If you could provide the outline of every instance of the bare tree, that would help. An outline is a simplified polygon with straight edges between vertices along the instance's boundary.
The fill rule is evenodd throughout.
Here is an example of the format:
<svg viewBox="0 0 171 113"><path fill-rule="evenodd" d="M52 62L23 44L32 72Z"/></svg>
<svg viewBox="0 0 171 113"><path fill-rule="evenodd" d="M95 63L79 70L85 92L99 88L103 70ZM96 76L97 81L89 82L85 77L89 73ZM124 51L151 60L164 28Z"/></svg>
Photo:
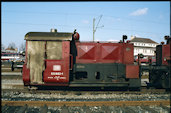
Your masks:
<svg viewBox="0 0 171 113"><path fill-rule="evenodd" d="M20 51L25 52L26 43L24 42L25 43L21 43L19 50Z"/></svg>
<svg viewBox="0 0 171 113"><path fill-rule="evenodd" d="M1 50L5 50L5 45L3 44L1 44Z"/></svg>
<svg viewBox="0 0 171 113"><path fill-rule="evenodd" d="M13 49L13 50L16 49L16 46L14 42L10 42L12 43L9 43L8 48Z"/></svg>

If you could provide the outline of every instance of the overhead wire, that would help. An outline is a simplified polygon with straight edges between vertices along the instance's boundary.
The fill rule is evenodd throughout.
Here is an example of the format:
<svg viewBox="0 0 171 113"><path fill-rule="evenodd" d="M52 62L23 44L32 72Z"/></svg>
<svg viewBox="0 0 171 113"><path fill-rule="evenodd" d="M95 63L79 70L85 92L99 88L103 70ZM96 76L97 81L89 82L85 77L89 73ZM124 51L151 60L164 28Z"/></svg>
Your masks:
<svg viewBox="0 0 171 113"><path fill-rule="evenodd" d="M42 24L28 23L21 23L11 22L13 23L9 22L1 22L7 24L12 24L25 25L34 25L38 26L36 25L50 26L55 26L68 27L75 27L79 28L77 27L81 28L85 28L89 29L92 27L90 26L85 26L71 25L64 25L50 24ZM125 31L134 31L144 33L150 33L163 34L158 32L153 32L145 31L130 29L132 30L128 29L123 29L113 28L105 27L104 29L108 30L112 30Z"/></svg>
<svg viewBox="0 0 171 113"><path fill-rule="evenodd" d="M71 13L55 12L27 12L19 11L21 12L13 11L3 11L5 12L20 13L28 14L27 13L35 14L39 13L37 14L53 14L57 15L61 14L66 15L90 15L94 16L98 14L84 13ZM45 24L39 23L41 24L37 23L29 23L13 22L3 22L1 23L9 24L28 25L36 25L51 26L55 26L70 27L74 27L87 28L91 28L91 26L82 26L74 25L76 26L72 25L65 25L49 24ZM122 17L107 15L103 15L107 17L117 18L121 18L124 19L122 18L129 20L141 22L145 22L149 23L147 22L158 24L166 24L168 23L164 23L148 20L143 20L133 19L126 17ZM124 29L112 28L104 27L103 29L113 30L126 31L133 31L140 32L149 33L153 33L162 34L158 32L140 31L142 30ZM132 24L131 27L133 27Z"/></svg>
<svg viewBox="0 0 171 113"><path fill-rule="evenodd" d="M20 13L29 14L27 13L36 14L46 14L59 15L59 14L62 15L87 15L98 16L98 14L88 13L73 13L59 12L32 12L24 11L26 12L20 11L21 12L14 11L10 11L9 12L8 10L3 12L7 12ZM153 23L158 24L168 24L170 23L161 22L150 20L139 19L135 19L128 17L123 17L115 16L107 15L103 15L107 17L120 18L129 20L141 22Z"/></svg>

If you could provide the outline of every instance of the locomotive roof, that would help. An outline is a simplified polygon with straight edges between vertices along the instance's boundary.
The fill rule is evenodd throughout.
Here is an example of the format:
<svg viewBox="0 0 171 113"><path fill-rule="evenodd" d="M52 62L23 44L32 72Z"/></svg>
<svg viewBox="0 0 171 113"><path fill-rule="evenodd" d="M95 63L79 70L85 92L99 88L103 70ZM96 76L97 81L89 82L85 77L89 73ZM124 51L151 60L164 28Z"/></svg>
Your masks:
<svg viewBox="0 0 171 113"><path fill-rule="evenodd" d="M72 33L62 32L28 32L25 36L25 38L23 39L28 40L67 40L71 41L72 39Z"/></svg>

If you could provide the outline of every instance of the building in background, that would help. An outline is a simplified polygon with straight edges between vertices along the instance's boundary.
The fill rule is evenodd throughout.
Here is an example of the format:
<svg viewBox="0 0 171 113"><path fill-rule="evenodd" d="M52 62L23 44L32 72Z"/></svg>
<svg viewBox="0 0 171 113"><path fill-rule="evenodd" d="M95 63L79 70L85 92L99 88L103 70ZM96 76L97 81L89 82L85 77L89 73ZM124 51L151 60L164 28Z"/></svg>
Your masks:
<svg viewBox="0 0 171 113"><path fill-rule="evenodd" d="M6 48L5 51L7 53L17 53L18 52L18 48L12 49L14 48Z"/></svg>
<svg viewBox="0 0 171 113"><path fill-rule="evenodd" d="M15 49L11 48L8 48L4 49L4 47L1 51L1 62L4 62L9 61L7 62L14 61L18 61L16 60L21 61L25 60L24 59L24 55L23 57L22 53L18 52L18 50L16 47Z"/></svg>
<svg viewBox="0 0 171 113"><path fill-rule="evenodd" d="M155 56L156 46L159 45L158 43L148 38L142 38L134 36L131 36L131 38L130 42L134 44L134 56L136 61L138 57L138 54L143 54L144 56L142 63L143 62L148 62L148 57L152 57L154 60Z"/></svg>

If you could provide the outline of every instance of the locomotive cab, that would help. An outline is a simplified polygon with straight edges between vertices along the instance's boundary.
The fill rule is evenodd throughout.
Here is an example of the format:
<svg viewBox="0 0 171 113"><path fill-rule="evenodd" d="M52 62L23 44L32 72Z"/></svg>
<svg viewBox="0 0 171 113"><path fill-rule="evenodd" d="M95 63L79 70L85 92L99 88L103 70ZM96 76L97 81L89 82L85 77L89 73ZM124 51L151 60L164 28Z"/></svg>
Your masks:
<svg viewBox="0 0 171 113"><path fill-rule="evenodd" d="M58 33L56 29L54 32L30 32L25 35L26 45L26 60L24 65L23 66L23 77L24 85L45 85L43 84L50 85L58 85L67 86L69 81L69 69L70 51L69 53L70 47L70 42L72 39L72 33Z"/></svg>

